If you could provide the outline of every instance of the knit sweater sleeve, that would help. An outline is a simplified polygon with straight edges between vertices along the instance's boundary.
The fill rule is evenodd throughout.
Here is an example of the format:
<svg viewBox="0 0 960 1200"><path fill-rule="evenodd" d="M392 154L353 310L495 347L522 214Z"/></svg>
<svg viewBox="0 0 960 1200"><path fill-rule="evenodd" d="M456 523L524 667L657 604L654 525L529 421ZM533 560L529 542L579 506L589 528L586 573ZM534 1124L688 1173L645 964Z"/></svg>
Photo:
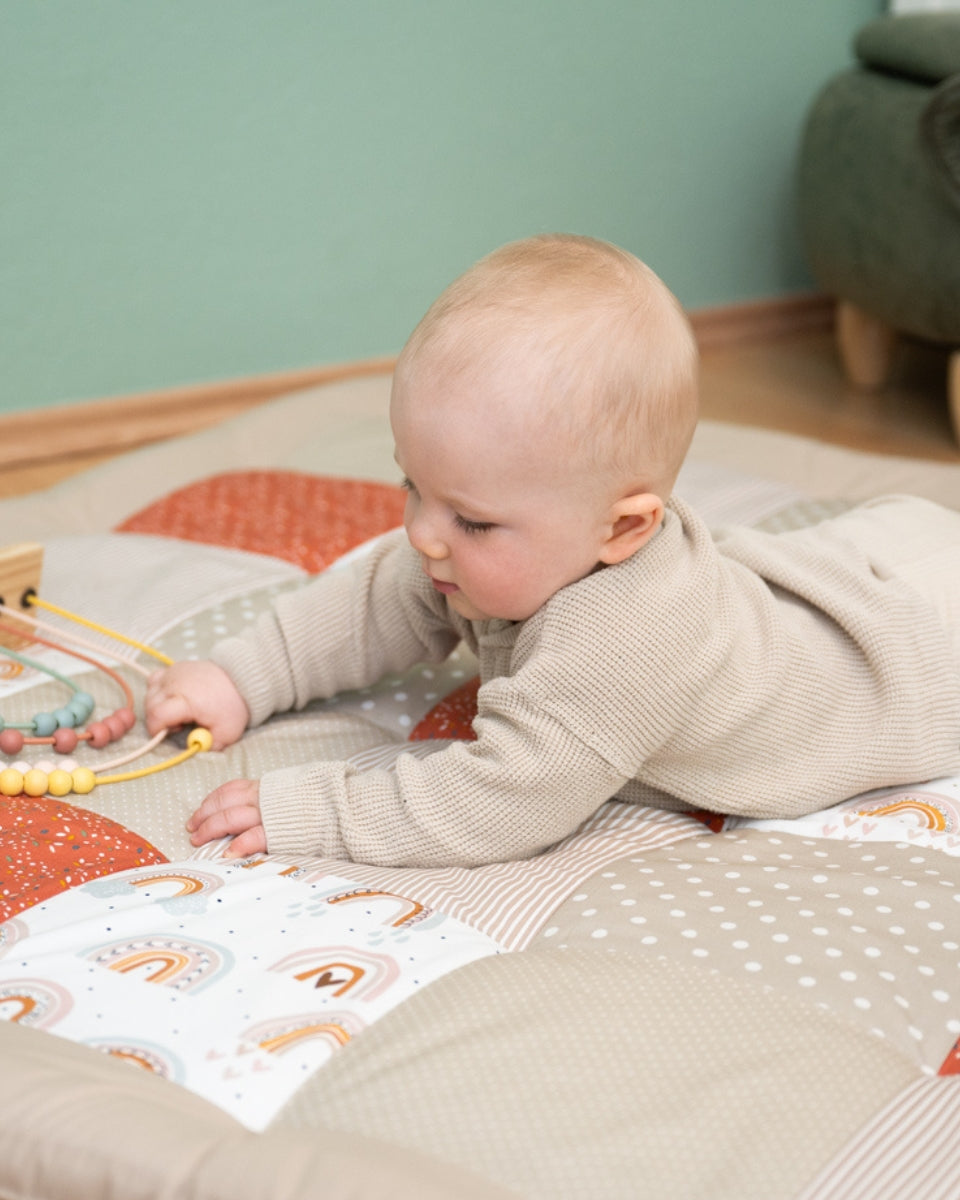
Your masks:
<svg viewBox="0 0 960 1200"><path fill-rule="evenodd" d="M403 533L400 529L381 538L369 551L353 563L326 572L303 587L279 597L271 611L263 615L244 635L226 639L215 646L211 656L231 677L248 706L253 726L262 722L273 713L302 708L313 699L330 697L340 691L370 685L389 672L403 670L418 662L443 660L454 648L461 636L451 623L443 599L432 592Z"/></svg>
<svg viewBox="0 0 960 1200"><path fill-rule="evenodd" d="M260 804L269 851L306 853L391 866L470 866L532 856L571 833L626 781L613 766L570 734L566 726L527 701L508 679L498 678L480 688L475 724L476 741L455 743L422 759L402 753L393 770L358 770L344 762L322 762L270 772L261 779Z"/></svg>

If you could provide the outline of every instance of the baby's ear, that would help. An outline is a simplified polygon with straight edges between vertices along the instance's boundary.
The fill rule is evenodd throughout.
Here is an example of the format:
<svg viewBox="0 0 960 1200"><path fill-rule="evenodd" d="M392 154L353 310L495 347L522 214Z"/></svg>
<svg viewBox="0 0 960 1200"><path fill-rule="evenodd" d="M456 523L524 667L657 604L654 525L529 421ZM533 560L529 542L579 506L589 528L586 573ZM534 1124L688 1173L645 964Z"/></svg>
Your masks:
<svg viewBox="0 0 960 1200"><path fill-rule="evenodd" d="M639 493L626 496L611 507L609 532L598 559L605 564L612 565L626 560L646 543L661 525L664 515L664 504L660 497L652 493Z"/></svg>

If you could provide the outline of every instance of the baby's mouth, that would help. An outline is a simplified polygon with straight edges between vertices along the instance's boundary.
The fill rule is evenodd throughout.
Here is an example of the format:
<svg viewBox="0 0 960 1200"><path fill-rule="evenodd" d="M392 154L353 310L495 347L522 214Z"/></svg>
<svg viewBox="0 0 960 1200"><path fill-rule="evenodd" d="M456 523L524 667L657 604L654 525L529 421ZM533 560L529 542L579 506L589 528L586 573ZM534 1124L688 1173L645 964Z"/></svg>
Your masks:
<svg viewBox="0 0 960 1200"><path fill-rule="evenodd" d="M449 582L444 582L436 579L431 576L431 581L435 589L442 594L446 595L450 595L460 590L457 584Z"/></svg>

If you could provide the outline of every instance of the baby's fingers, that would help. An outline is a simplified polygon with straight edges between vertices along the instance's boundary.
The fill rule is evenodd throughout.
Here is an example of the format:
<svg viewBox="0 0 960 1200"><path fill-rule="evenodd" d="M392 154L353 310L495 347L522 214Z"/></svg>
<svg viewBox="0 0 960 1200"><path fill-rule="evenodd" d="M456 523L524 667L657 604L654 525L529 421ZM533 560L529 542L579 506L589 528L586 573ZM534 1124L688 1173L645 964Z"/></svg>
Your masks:
<svg viewBox="0 0 960 1200"><path fill-rule="evenodd" d="M161 695L147 701L146 722L148 732L151 736L166 728L173 729L192 722L192 712L184 697L176 694Z"/></svg>
<svg viewBox="0 0 960 1200"><path fill-rule="evenodd" d="M260 825L260 813L257 805L243 805L215 811L203 816L199 810L187 823L191 843L196 846L228 836L241 834L254 827Z"/></svg>
<svg viewBox="0 0 960 1200"><path fill-rule="evenodd" d="M251 855L262 853L266 851L266 835L263 826L259 824L248 829L233 839L224 853L223 857L229 859L247 857Z"/></svg>
<svg viewBox="0 0 960 1200"><path fill-rule="evenodd" d="M259 804L259 784L252 780L237 779L222 785L208 795L187 822L186 827L191 836L192 844L199 845L226 836L239 834L261 823Z"/></svg>

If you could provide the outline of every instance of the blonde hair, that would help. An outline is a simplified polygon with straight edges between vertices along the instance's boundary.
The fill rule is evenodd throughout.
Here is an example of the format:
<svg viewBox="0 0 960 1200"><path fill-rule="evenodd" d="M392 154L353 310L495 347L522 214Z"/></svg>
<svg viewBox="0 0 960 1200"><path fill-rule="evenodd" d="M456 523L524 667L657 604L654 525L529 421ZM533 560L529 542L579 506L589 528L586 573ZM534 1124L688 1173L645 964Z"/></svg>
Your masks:
<svg viewBox="0 0 960 1200"><path fill-rule="evenodd" d="M688 448L697 419L697 350L692 331L679 303L654 272L635 256L609 243L578 235L548 234L509 243L480 260L441 294L412 333L397 363L397 378L407 378L421 354L442 355L448 370L476 372L506 367L534 354L541 365L542 393L537 414L588 456L591 469L613 473L634 486L668 496Z"/></svg>

